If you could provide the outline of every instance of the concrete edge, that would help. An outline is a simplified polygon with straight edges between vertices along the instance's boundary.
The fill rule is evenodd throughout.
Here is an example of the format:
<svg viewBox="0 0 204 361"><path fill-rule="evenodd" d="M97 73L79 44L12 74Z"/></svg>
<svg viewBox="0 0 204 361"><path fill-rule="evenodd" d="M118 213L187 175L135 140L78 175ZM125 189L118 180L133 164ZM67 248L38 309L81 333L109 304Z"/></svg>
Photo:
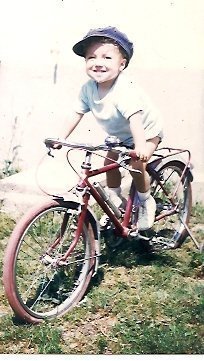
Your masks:
<svg viewBox="0 0 204 361"><path fill-rule="evenodd" d="M0 180L0 210L14 216L15 218L22 214L32 206L49 197L49 196L45 194L38 188L37 183L33 181L33 172L30 172L29 177L26 172L22 172L21 176L17 175L10 176L6 179ZM204 181L193 181L192 186L193 204L200 202L204 204ZM131 180L128 171L124 171L122 181L122 188L124 193L128 191ZM105 180L104 178L99 180L104 184ZM30 178L32 181L28 182ZM64 194L67 191L63 191ZM59 195L60 193L54 193ZM25 182L25 184L22 183Z"/></svg>

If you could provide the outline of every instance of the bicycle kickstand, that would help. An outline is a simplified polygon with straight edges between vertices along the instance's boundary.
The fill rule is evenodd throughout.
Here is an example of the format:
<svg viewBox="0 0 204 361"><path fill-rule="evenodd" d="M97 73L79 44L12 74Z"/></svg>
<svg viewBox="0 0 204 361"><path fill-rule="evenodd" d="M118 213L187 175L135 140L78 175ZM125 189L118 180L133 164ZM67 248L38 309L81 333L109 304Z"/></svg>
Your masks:
<svg viewBox="0 0 204 361"><path fill-rule="evenodd" d="M180 220L184 226L192 240L199 251L200 250L202 252L204 248L204 244L202 244L200 245L195 238L189 228L187 224L183 221L181 217L180 216Z"/></svg>

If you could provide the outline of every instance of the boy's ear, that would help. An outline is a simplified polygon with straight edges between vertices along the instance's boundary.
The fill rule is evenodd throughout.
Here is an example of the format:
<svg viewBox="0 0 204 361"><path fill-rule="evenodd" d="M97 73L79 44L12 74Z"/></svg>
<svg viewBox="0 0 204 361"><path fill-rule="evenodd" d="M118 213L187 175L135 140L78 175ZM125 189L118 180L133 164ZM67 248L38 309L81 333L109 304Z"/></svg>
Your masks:
<svg viewBox="0 0 204 361"><path fill-rule="evenodd" d="M122 69L123 71L126 65L127 59L123 58L121 62L120 70L122 71Z"/></svg>

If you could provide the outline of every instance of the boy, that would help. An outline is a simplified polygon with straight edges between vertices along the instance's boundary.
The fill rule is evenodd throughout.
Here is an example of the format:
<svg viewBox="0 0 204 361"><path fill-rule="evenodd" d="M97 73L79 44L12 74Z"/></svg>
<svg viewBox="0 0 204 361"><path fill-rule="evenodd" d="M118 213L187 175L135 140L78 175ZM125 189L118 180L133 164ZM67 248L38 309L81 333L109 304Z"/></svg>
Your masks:
<svg viewBox="0 0 204 361"><path fill-rule="evenodd" d="M73 51L78 55L85 58L86 68L86 72L90 79L82 87L77 101L75 105L75 110L71 121L61 135L63 138L67 138L79 123L85 113L91 110L96 119L106 132L107 134L116 136L126 145L134 148L139 160L130 162L132 169L138 170L142 173L131 172L134 181L138 192L141 203L139 214L139 230L145 230L152 227L154 220L156 207L154 199L150 194L150 180L146 169L146 165L162 138L162 128L157 114L150 103L140 89L127 80L122 73L127 66L133 54L133 45L124 33L113 27L91 29L84 38L73 46ZM107 185L110 197L117 206L120 206L122 202L121 191L121 172L117 169L107 172ZM109 151L107 157L113 160L117 160L117 154ZM110 164L111 160L106 158L104 165Z"/></svg>

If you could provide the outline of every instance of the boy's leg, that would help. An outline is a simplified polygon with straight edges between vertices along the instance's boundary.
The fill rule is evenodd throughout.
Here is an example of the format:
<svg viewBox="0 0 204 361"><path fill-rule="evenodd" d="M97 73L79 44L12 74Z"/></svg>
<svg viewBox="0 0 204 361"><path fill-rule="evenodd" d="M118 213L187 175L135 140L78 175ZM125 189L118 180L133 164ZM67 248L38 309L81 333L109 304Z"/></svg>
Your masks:
<svg viewBox="0 0 204 361"><path fill-rule="evenodd" d="M121 183L121 174L119 169L115 169L108 171L106 174L107 186L110 188L116 188L120 187ZM118 159L118 154L110 151L108 151L105 159L104 164L105 166L110 164L112 163Z"/></svg>
<svg viewBox="0 0 204 361"><path fill-rule="evenodd" d="M131 172L134 181L138 191L141 193L146 193L150 188L150 179L148 174L146 170L147 163L146 162L138 161L134 161L131 163L132 169L138 170L142 173ZM148 160L149 160L156 149L160 141L160 137L156 137L152 139L151 139L146 142L148 150Z"/></svg>
<svg viewBox="0 0 204 361"><path fill-rule="evenodd" d="M154 199L150 195L150 178L146 170L146 162L137 161L131 163L132 169L138 170L142 173L130 172L132 176L137 190L141 205L139 212L139 229L144 230L152 227L154 220L155 215L156 207ZM148 158L149 160L156 149L159 143L160 139L159 137L152 138L154 139L147 140L148 154Z"/></svg>
<svg viewBox="0 0 204 361"><path fill-rule="evenodd" d="M121 193L121 174L119 169L115 169L108 171L106 174L106 179L108 191L110 198L114 203L117 207L118 207L122 206L123 200ZM107 157L104 162L104 165L108 165L112 163L113 163L113 161L118 159L118 154L110 151L108 151L106 157Z"/></svg>

